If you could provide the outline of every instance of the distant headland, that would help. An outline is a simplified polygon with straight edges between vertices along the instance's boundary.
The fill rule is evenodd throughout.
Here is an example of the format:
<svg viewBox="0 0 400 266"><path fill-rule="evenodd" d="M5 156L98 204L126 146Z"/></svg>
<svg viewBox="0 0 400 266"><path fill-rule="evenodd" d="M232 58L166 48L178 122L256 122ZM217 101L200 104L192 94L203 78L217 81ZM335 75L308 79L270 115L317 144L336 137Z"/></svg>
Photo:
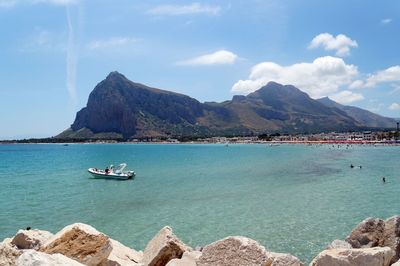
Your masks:
<svg viewBox="0 0 400 266"><path fill-rule="evenodd" d="M264 134L309 134L334 131L338 132L395 129L397 125L395 119L384 117L356 107L341 105L327 98L316 100L312 99L305 93L291 85L283 85L273 82L246 96L236 95L230 100L219 103L215 102L208 102L202 103L191 97L173 92L149 87L129 80L123 75L117 72L111 72L106 78L98 84L90 94L86 107L79 111L71 127L54 137L58 139L128 139L163 138L192 139L221 136L229 137L242 136L256 136Z"/></svg>

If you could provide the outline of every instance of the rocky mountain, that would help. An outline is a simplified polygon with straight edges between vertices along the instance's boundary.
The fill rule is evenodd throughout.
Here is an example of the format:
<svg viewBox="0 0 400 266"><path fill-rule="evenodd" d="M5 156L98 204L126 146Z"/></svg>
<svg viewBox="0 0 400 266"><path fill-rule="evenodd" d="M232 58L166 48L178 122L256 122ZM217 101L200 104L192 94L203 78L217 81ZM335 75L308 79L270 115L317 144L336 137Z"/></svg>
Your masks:
<svg viewBox="0 0 400 266"><path fill-rule="evenodd" d="M323 97L325 98L318 99L318 101L329 107L339 109L345 112L349 116L354 119L357 123L366 127L375 128L391 128L395 127L396 123L396 119L384 117L366 110L357 107L351 106L346 106L338 103L334 101L327 97Z"/></svg>
<svg viewBox="0 0 400 266"><path fill-rule="evenodd" d="M186 127L191 128L190 132L196 125L197 118L203 115L203 105L196 100L185 95L148 87L144 85L132 82L127 79L121 74L117 72L113 72L108 75L106 79L99 83L91 93L86 107L79 111L74 122L71 126L71 130L75 132L84 129L88 129L95 134L102 133L114 133L121 134L125 138L133 136L150 136L163 134L167 134L169 130L185 132Z"/></svg>
<svg viewBox="0 0 400 266"><path fill-rule="evenodd" d="M355 130L372 125L394 127L390 123L391 119L382 117L361 109L357 109L370 113L370 117L374 122L364 115L355 115L361 112L349 112L347 107L321 100L317 101L295 87L290 85L283 85L273 82L246 96L234 96L231 100L220 103L212 102L201 103L195 99L185 95L149 87L138 83L134 83L118 72L111 72L106 79L100 82L89 95L87 106L78 112L75 120L71 127L57 136L57 138L121 138L163 136L202 136L225 135L242 135L279 132L298 133L309 133L314 132Z"/></svg>

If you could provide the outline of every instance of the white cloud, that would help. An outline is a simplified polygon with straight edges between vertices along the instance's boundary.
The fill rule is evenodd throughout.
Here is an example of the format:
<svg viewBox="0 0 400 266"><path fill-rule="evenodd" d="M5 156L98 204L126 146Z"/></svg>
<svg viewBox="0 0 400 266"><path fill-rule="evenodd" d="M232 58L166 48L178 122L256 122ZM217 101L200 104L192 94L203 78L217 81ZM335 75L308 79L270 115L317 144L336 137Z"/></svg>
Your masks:
<svg viewBox="0 0 400 266"><path fill-rule="evenodd" d="M315 59L312 63L299 63L287 66L282 66L273 62L264 62L253 66L248 80L240 80L233 85L232 92L249 93L254 91L265 85L270 81L273 81L284 84L291 84L297 87L307 93L314 98L318 98L331 95L338 92L341 87L351 84L354 78L359 74L356 66L346 64L341 58L326 56Z"/></svg>
<svg viewBox="0 0 400 266"><path fill-rule="evenodd" d="M344 34L340 34L335 37L328 33L322 33L314 37L309 46L309 49L313 49L315 48L322 47L326 50L328 51L332 50L336 51L336 55L339 56L346 56L350 54L350 48L354 48L358 47L358 45L356 41L351 39L345 35Z"/></svg>
<svg viewBox="0 0 400 266"><path fill-rule="evenodd" d="M78 47L76 39L75 26L73 22L73 17L70 10L67 5L67 13L68 35L67 51L66 58L66 86L71 99L74 105L76 105L77 101L76 76L77 76L78 54Z"/></svg>
<svg viewBox="0 0 400 266"><path fill-rule="evenodd" d="M138 39L129 37L112 37L108 39L98 40L94 40L87 44L87 48L91 50L99 50L117 48L128 45L138 42Z"/></svg>
<svg viewBox="0 0 400 266"><path fill-rule="evenodd" d="M0 0L0 8L9 8L15 6L17 4L17 0Z"/></svg>
<svg viewBox="0 0 400 266"><path fill-rule="evenodd" d="M396 65L383 70L379 70L373 74L363 75L367 77L363 80L359 79L354 81L349 85L349 89L353 89L370 88L374 87L383 83L390 83L392 87L396 88L391 92L389 93L393 93L398 91L400 87L400 65Z"/></svg>
<svg viewBox="0 0 400 266"><path fill-rule="evenodd" d="M351 91L345 90L338 93L331 95L330 97L335 101L342 104L348 104L358 101L365 99L363 95L359 93L355 93Z"/></svg>
<svg viewBox="0 0 400 266"><path fill-rule="evenodd" d="M180 65L190 65L194 66L199 65L214 65L227 64L231 64L235 63L235 62L238 57L237 55L229 51L225 50L220 50L213 53L203 55L190 59L178 62L177 64Z"/></svg>
<svg viewBox="0 0 400 266"><path fill-rule="evenodd" d="M364 81L360 80L356 80L354 81L349 85L349 89L356 89L363 88L365 85Z"/></svg>
<svg viewBox="0 0 400 266"><path fill-rule="evenodd" d="M395 111L400 110L400 104L398 103L393 103L388 107L389 109L390 110Z"/></svg>
<svg viewBox="0 0 400 266"><path fill-rule="evenodd" d="M371 75L366 79L364 87L373 87L381 83L395 82L399 82L400 80L400 65L396 65L388 68L384 70L379 71L374 74Z"/></svg>
<svg viewBox="0 0 400 266"><path fill-rule="evenodd" d="M33 0L32 2L35 4L43 3L45 4L49 4L65 6L74 4L78 4L79 0Z"/></svg>
<svg viewBox="0 0 400 266"><path fill-rule="evenodd" d="M62 6L66 6L76 4L78 4L80 0L24 0L26 1L20 0L0 0L0 8L8 8L13 7L18 5L16 4L48 4Z"/></svg>
<svg viewBox="0 0 400 266"><path fill-rule="evenodd" d="M383 24L388 24L392 22L392 19L390 18L384 18L386 19L382 19L381 22Z"/></svg>
<svg viewBox="0 0 400 266"><path fill-rule="evenodd" d="M219 6L204 5L199 3L190 3L192 4L184 5L159 5L147 11L147 13L151 15L166 16L177 16L182 15L199 14L218 15L221 9Z"/></svg>

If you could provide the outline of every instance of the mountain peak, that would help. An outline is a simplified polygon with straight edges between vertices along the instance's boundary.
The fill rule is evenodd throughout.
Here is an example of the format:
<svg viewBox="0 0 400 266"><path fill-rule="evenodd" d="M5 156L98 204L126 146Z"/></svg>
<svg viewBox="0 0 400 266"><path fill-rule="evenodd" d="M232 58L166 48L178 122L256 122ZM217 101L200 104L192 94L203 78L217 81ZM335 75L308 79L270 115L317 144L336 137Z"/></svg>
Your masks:
<svg viewBox="0 0 400 266"><path fill-rule="evenodd" d="M327 96L317 99L319 101L326 101L335 102L330 98L328 97L330 96Z"/></svg>
<svg viewBox="0 0 400 266"><path fill-rule="evenodd" d="M281 95L282 97L298 95L297 96L307 97L309 96L294 86L292 85L283 85L279 83L272 81L271 81L259 89L254 92L249 94L248 96L251 97L264 97L268 96L269 97L272 95Z"/></svg>
<svg viewBox="0 0 400 266"><path fill-rule="evenodd" d="M117 71L114 71L110 72L106 78L106 80L110 80L121 79L127 80L127 78L122 74Z"/></svg>
<svg viewBox="0 0 400 266"><path fill-rule="evenodd" d="M327 96L319 99L316 100L318 101L329 107L335 107L340 109L342 105L336 102Z"/></svg>
<svg viewBox="0 0 400 266"><path fill-rule="evenodd" d="M269 81L266 85L267 86L275 86L282 87L283 85L277 82L273 81Z"/></svg>
<svg viewBox="0 0 400 266"><path fill-rule="evenodd" d="M285 87L281 84L273 81L269 81L266 85L262 86L259 90L277 89L281 89L279 88Z"/></svg>

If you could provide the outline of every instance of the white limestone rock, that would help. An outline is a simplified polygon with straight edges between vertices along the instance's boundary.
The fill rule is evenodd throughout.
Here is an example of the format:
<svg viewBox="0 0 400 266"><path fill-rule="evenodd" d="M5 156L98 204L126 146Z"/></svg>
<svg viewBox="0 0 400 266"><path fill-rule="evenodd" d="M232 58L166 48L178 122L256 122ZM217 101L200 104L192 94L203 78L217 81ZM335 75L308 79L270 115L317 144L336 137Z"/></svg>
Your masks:
<svg viewBox="0 0 400 266"><path fill-rule="evenodd" d="M385 225L385 221L381 219L375 218L367 218L357 225L357 226L350 234L346 239L347 242L350 243L353 248L366 248L380 246L382 245L384 233Z"/></svg>
<svg viewBox="0 0 400 266"><path fill-rule="evenodd" d="M396 253L394 257L392 259L392 264L400 259L400 216L394 216L385 220L385 226L382 245L385 246L390 247Z"/></svg>
<svg viewBox="0 0 400 266"><path fill-rule="evenodd" d="M392 266L400 266L400 260L396 262L391 265Z"/></svg>
<svg viewBox="0 0 400 266"><path fill-rule="evenodd" d="M52 255L41 252L40 252L33 250L27 250L18 258L15 265L18 266L67 266L65 265L72 266L84 266L84 265L63 255L59 254L52 254Z"/></svg>
<svg viewBox="0 0 400 266"><path fill-rule="evenodd" d="M115 240L111 239L110 238L112 249L112 250L110 254L100 265L101 266L136 266L141 265L141 261L143 260L143 252L140 252L125 246L121 243Z"/></svg>
<svg viewBox="0 0 400 266"><path fill-rule="evenodd" d="M304 266L304 264L296 257L292 255L284 253L282 253L268 252L269 260L264 266Z"/></svg>
<svg viewBox="0 0 400 266"><path fill-rule="evenodd" d="M310 264L310 266L355 266L359 265L366 266L386 266L390 265L390 262L395 253L393 250L388 247L375 247L373 248L347 249L328 249L321 252Z"/></svg>
<svg viewBox="0 0 400 266"><path fill-rule="evenodd" d="M181 258L185 251L191 251L191 248L187 246L173 234L171 227L166 226L159 231L156 235L147 245L144 251L143 256L143 264L150 266L164 266L171 260L175 258Z"/></svg>
<svg viewBox="0 0 400 266"><path fill-rule="evenodd" d="M220 240L219 240L204 247L202 253L197 262L197 266L240 266L244 265L249 266L269 265L267 263L272 263L266 249L254 240L240 236L230 236Z"/></svg>
<svg viewBox="0 0 400 266"><path fill-rule="evenodd" d="M39 250L42 245L52 237L53 237L53 234L47 231L46 231L35 229L31 230L19 230L12 240L12 242L11 243L20 249L32 249Z"/></svg>
<svg viewBox="0 0 400 266"><path fill-rule="evenodd" d="M197 266L197 265L196 261L198 260L202 253L199 251L185 251L181 259L176 258L169 261L166 266Z"/></svg>
<svg viewBox="0 0 400 266"><path fill-rule="evenodd" d="M11 238L5 238L0 244L0 265L3 266L14 266L18 257L22 254L22 251L20 250L15 246L11 244L12 240Z"/></svg>
<svg viewBox="0 0 400 266"><path fill-rule="evenodd" d="M90 266L96 266L108 258L112 250L112 246L109 237L99 232L94 228L89 225L79 223L75 223L64 228L46 242L40 250L41 251L49 254L60 253L83 264Z"/></svg>

